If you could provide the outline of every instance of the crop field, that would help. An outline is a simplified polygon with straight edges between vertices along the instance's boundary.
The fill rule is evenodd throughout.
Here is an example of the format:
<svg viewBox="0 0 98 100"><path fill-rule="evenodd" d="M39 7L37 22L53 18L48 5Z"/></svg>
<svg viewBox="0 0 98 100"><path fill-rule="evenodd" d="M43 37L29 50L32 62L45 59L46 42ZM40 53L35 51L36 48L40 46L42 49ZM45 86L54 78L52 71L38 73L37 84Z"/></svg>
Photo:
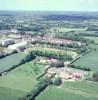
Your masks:
<svg viewBox="0 0 98 100"><path fill-rule="evenodd" d="M84 82L65 82L64 86L62 87L51 86L49 87L36 98L36 100L98 100L98 94L97 96L98 90L98 85L97 83L95 84Z"/></svg>
<svg viewBox="0 0 98 100"><path fill-rule="evenodd" d="M91 36L87 37L88 36L84 37L84 38L94 41L97 45L98 43L98 37L89 37Z"/></svg>
<svg viewBox="0 0 98 100"><path fill-rule="evenodd" d="M43 71L43 67L45 66L38 64L36 64L34 60L29 62L28 62L18 67L5 75L1 77L0 78L0 100L17 100L17 98L21 97L27 93L31 91L37 82L36 77L42 73Z"/></svg>
<svg viewBox="0 0 98 100"><path fill-rule="evenodd" d="M25 54L23 53L15 53L17 54L13 54L8 56L1 59L0 60L0 70L1 72L6 69L10 68L10 67L19 63L25 56Z"/></svg>
<svg viewBox="0 0 98 100"><path fill-rule="evenodd" d="M90 68L93 72L94 71L98 70L98 45L93 45L93 48L96 48L96 50L93 50L89 53L81 57L80 59L73 63L75 65L80 67L84 67L82 68L86 67Z"/></svg>

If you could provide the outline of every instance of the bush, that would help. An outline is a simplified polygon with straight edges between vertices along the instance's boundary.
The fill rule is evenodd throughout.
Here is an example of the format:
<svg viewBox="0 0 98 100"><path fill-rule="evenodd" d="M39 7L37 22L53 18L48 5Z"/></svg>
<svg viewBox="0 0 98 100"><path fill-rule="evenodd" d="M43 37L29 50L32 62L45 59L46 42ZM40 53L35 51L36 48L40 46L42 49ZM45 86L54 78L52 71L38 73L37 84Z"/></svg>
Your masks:
<svg viewBox="0 0 98 100"><path fill-rule="evenodd" d="M59 78L57 78L53 80L53 84L57 86L61 84L62 82L61 78L57 77Z"/></svg>
<svg viewBox="0 0 98 100"><path fill-rule="evenodd" d="M98 72L97 72L93 74L92 79L94 81L98 81Z"/></svg>
<svg viewBox="0 0 98 100"><path fill-rule="evenodd" d="M35 50L35 54L38 56L53 57L51 58L62 60L72 60L72 57L71 56L66 54L67 53L62 54L62 53L51 52L47 51L41 51L37 50L36 52Z"/></svg>
<svg viewBox="0 0 98 100"><path fill-rule="evenodd" d="M87 67L83 67L72 65L74 64L69 64L68 67L76 68L81 70L90 71L91 71L91 69Z"/></svg>
<svg viewBox="0 0 98 100"><path fill-rule="evenodd" d="M59 68L60 67L64 67L64 65L65 67L64 62L53 62L53 64L52 62L50 66L53 67Z"/></svg>

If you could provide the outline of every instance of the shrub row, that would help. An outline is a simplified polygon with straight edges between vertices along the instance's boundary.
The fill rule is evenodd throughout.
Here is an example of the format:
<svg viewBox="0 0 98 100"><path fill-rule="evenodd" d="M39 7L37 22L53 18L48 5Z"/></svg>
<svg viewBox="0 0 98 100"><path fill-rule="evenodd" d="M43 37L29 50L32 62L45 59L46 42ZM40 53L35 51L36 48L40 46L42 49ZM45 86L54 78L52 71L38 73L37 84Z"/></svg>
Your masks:
<svg viewBox="0 0 98 100"><path fill-rule="evenodd" d="M0 55L0 59L3 58L12 54L17 53L17 51L13 51L13 52L5 54Z"/></svg>
<svg viewBox="0 0 98 100"><path fill-rule="evenodd" d="M53 52L45 51L37 51L39 50L35 51L35 53L38 57L39 56L52 57L52 58L62 60L72 60L72 59L71 55L69 55L62 53L64 54L60 53Z"/></svg>
<svg viewBox="0 0 98 100"><path fill-rule="evenodd" d="M83 67L72 65L74 64L69 64L68 67L76 68L79 69L87 71L91 71L91 69L87 67Z"/></svg>

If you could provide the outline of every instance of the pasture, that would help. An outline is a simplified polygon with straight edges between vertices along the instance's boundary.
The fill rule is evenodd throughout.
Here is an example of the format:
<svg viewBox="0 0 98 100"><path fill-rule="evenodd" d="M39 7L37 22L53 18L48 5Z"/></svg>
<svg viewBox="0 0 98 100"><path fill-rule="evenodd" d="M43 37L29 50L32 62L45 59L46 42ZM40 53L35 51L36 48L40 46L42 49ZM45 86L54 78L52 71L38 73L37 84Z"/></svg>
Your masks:
<svg viewBox="0 0 98 100"><path fill-rule="evenodd" d="M93 72L94 71L98 70L98 45L92 45L92 47L93 49L96 48L96 50L93 50L91 52L81 57L80 59L73 63L75 65L80 67L84 67L82 68L86 67L90 68Z"/></svg>
<svg viewBox="0 0 98 100"><path fill-rule="evenodd" d="M97 96L98 90L98 84L94 84L86 82L65 82L64 86L62 87L50 86L37 97L36 100L98 100L98 94Z"/></svg>
<svg viewBox="0 0 98 100"><path fill-rule="evenodd" d="M63 27L65 28L61 27L54 27L50 29L50 31L55 32L55 31L60 32L64 32L77 31L85 31L87 29L84 29L80 28L82 29L72 28L67 28Z"/></svg>
<svg viewBox="0 0 98 100"><path fill-rule="evenodd" d="M13 66L14 65L19 64L17 63L21 63L20 62L25 56L25 54L23 53L15 53L17 54L13 54L8 56L1 59L0 60L0 72L1 72Z"/></svg>
<svg viewBox="0 0 98 100"><path fill-rule="evenodd" d="M29 62L28 62L18 67L5 75L1 77L0 78L0 94L3 94L1 95L0 96L0 100L17 100L17 98L21 97L32 90L35 85L36 84L37 84L36 76L37 77L39 75L43 72L43 67L45 66L38 64L36 64L34 60Z"/></svg>
<svg viewBox="0 0 98 100"><path fill-rule="evenodd" d="M92 41L94 41L94 43L98 44L98 37L92 37L88 36L87 38L87 36L83 37Z"/></svg>

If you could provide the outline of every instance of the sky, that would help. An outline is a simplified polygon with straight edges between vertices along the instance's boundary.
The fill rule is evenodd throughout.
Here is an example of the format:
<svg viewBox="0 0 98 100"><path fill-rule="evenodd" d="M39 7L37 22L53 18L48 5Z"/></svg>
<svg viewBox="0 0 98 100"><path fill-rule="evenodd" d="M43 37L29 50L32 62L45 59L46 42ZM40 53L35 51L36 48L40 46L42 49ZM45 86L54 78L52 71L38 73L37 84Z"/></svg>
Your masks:
<svg viewBox="0 0 98 100"><path fill-rule="evenodd" d="M39 11L37 10L42 11L40 10L44 11L42 10L47 11L47 10L50 11L98 11L98 0L0 0L0 10L32 10L32 11L34 10Z"/></svg>

